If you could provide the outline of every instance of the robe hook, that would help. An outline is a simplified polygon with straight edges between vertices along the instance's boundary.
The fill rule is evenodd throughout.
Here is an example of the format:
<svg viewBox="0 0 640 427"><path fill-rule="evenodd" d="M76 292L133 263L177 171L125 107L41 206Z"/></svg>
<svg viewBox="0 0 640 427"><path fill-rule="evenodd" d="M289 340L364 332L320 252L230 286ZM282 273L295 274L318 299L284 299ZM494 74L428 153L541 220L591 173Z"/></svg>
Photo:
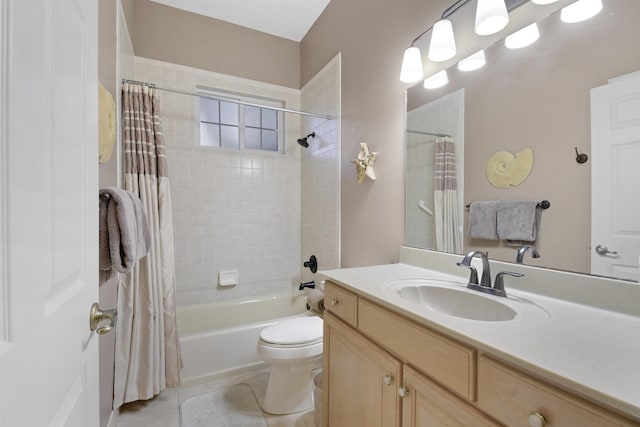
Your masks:
<svg viewBox="0 0 640 427"><path fill-rule="evenodd" d="M577 163L582 164L587 162L588 160L588 155L584 153L579 153L577 147L575 147L576 157L576 159Z"/></svg>

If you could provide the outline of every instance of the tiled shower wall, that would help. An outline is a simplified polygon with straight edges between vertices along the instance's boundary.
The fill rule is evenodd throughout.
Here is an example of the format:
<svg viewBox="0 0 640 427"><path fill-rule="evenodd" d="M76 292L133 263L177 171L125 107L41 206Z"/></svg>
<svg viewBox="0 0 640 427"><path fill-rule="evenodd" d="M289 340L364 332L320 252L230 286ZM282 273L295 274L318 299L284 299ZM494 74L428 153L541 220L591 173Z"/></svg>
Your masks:
<svg viewBox="0 0 640 427"><path fill-rule="evenodd" d="M299 115L285 115L285 154L247 150L239 151L202 147L197 144L198 130L197 97L161 91L161 106L170 172L174 225L177 290L178 304L183 305L269 294L290 293L300 278L301 250L300 148L295 141L301 136ZM301 91L144 58L136 58L136 79L188 91L195 91L196 85L283 100L287 109L299 109ZM239 284L231 287L218 287L218 272L226 270L238 270Z"/></svg>
<svg viewBox="0 0 640 427"><path fill-rule="evenodd" d="M419 208L418 201L423 200L428 208L433 212L434 202L433 186L434 164L434 144L437 137L407 132L406 173L405 242L407 246L432 249L436 249L434 217ZM464 90L462 89L449 95L444 96L407 113L407 129L418 130L451 135L455 141L456 147L456 168L458 183L458 195L461 206L463 202L464 128ZM460 225L464 214L461 212Z"/></svg>
<svg viewBox="0 0 640 427"><path fill-rule="evenodd" d="M301 104L303 110L333 116L332 120L305 116L302 121L302 134L316 133L316 139L308 139L309 147L302 151L301 189L302 213L302 261L308 260L312 254L317 257L319 270L340 268L340 247L339 243L340 227L340 108L341 93L340 89L340 55L338 55L301 89ZM313 275L306 267L302 273L302 281L317 280L317 275Z"/></svg>

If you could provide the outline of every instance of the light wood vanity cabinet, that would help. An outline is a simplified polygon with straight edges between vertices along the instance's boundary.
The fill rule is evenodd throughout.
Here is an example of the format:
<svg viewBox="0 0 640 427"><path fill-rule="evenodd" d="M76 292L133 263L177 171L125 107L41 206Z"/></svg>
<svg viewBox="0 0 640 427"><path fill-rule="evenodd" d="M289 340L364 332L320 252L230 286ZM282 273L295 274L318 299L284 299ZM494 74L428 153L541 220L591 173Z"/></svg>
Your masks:
<svg viewBox="0 0 640 427"><path fill-rule="evenodd" d="M475 401L476 381L476 350L460 344L442 335L429 330L364 299L359 299L358 304L358 330L375 342L401 357L403 361L412 365L465 399L471 401Z"/></svg>
<svg viewBox="0 0 640 427"><path fill-rule="evenodd" d="M409 392L402 400L402 427L499 427L501 426L474 407L462 401L450 392L429 379L413 368L405 365L403 375L403 385Z"/></svg>
<svg viewBox="0 0 640 427"><path fill-rule="evenodd" d="M626 419L496 361L472 348L431 330L328 281L325 286L325 302L336 297L337 304L326 303L324 339L324 427L362 426L371 427L500 427L527 427L614 427L639 427L640 423Z"/></svg>
<svg viewBox="0 0 640 427"><path fill-rule="evenodd" d="M340 427L366 426L371 427L398 427L399 415L399 398L397 392L398 383L401 378L401 362L328 313L325 313L325 356L324 360L325 378L325 409L329 409L324 414L325 426Z"/></svg>
<svg viewBox="0 0 640 427"><path fill-rule="evenodd" d="M325 288L325 305L329 311L333 313L345 322L354 327L356 327L357 315L357 295L331 283L326 283Z"/></svg>
<svg viewBox="0 0 640 427"><path fill-rule="evenodd" d="M479 408L496 419L508 426L523 425L523 421L531 417L533 422L538 415L545 419L545 427L573 427L596 426L600 427L629 426L636 426L640 424L625 420L583 400L548 385L527 375L482 355L479 360L479 379L478 404Z"/></svg>

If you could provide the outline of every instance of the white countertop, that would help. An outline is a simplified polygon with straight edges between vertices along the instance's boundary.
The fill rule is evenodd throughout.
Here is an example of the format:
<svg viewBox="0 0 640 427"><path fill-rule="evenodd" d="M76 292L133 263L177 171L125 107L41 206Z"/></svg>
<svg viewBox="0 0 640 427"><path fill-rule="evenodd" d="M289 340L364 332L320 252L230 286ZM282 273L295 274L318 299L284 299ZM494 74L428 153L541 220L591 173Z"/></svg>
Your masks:
<svg viewBox="0 0 640 427"><path fill-rule="evenodd" d="M446 315L404 300L384 286L389 281L406 278L419 278L454 281L463 285L467 282L460 277L425 268L400 263L387 265L325 271L320 272L327 278L385 307L479 349L484 352L532 373L574 393L640 421L640 317L521 290L509 287L511 280L504 278L508 297L500 300L524 314L508 321L477 321Z"/></svg>

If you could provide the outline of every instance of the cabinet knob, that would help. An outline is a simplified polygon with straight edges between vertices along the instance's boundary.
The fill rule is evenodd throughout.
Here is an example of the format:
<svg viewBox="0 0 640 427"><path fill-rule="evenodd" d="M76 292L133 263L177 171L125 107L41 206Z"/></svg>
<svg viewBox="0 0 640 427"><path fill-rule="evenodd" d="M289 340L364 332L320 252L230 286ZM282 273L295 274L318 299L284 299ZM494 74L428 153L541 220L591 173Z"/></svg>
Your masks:
<svg viewBox="0 0 640 427"><path fill-rule="evenodd" d="M532 427L544 427L546 423L545 419L542 415L537 412L532 412L534 413L529 414L528 421L529 426Z"/></svg>
<svg viewBox="0 0 640 427"><path fill-rule="evenodd" d="M336 298L332 298L331 300L331 304L333 307L337 306L339 302Z"/></svg>
<svg viewBox="0 0 640 427"><path fill-rule="evenodd" d="M393 381L393 377L390 375L385 375L383 378L384 383L387 385L391 385Z"/></svg>
<svg viewBox="0 0 640 427"><path fill-rule="evenodd" d="M408 396L409 392L404 386L398 389L398 394L403 398L407 396Z"/></svg>

